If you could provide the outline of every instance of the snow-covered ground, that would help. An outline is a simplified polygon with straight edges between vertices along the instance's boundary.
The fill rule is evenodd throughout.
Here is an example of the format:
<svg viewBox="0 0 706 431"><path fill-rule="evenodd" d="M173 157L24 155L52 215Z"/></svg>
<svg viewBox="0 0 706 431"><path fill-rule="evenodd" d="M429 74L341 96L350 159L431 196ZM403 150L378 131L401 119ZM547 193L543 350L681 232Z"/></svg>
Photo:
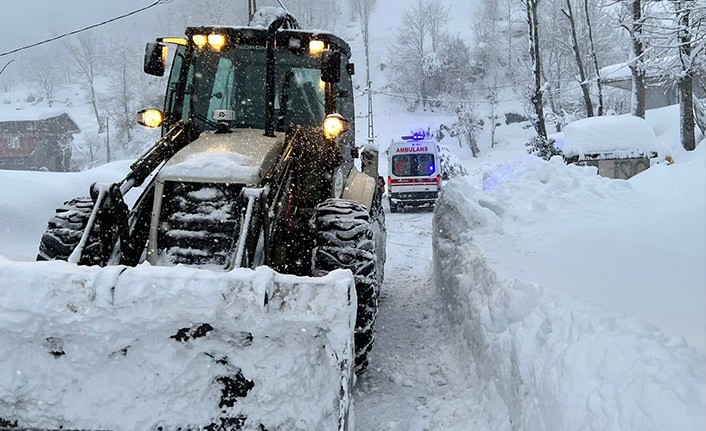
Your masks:
<svg viewBox="0 0 706 431"><path fill-rule="evenodd" d="M388 242L388 257L386 265L386 280L382 288L377 326L377 336L368 371L358 381L354 392L357 430L384 430L413 431L434 430L463 431L472 430L511 430L508 413L492 382L481 379L474 363L463 359L454 333L438 312L438 294L431 279L431 211L387 214Z"/></svg>
<svg viewBox="0 0 706 431"><path fill-rule="evenodd" d="M596 176L593 168L566 167L558 159L548 164L533 158L521 159L505 166L484 179L480 174L463 180L463 190L480 190L473 197L487 207L494 228L474 236L492 266L505 275L539 283L558 291L604 307L616 313L638 318L655 325L669 335L684 335L693 347L706 353L706 267L706 219L704 198L706 191L705 147L701 146L693 153L683 155L677 165L657 165L628 181L611 180Z"/></svg>

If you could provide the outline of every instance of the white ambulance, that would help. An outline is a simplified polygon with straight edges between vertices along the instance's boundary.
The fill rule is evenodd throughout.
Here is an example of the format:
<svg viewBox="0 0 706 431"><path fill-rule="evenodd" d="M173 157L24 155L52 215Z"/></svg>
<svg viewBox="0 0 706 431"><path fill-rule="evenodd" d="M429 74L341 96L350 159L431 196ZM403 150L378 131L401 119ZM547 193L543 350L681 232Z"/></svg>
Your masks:
<svg viewBox="0 0 706 431"><path fill-rule="evenodd" d="M388 186L388 195L390 211L394 213L402 206L416 206L433 205L441 188L442 173L438 147L435 142L421 134L402 137L403 141L393 142L389 147Z"/></svg>

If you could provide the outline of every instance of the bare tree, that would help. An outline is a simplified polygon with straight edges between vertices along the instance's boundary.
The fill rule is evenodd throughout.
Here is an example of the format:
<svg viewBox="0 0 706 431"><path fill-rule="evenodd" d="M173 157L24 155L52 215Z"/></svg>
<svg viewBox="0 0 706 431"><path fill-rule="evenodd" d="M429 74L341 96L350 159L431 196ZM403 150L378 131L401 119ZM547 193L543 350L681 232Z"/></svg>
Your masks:
<svg viewBox="0 0 706 431"><path fill-rule="evenodd" d="M98 132L103 133L104 127L103 120L99 114L97 98L95 88L95 83L100 70L100 64L102 60L102 49L94 33L81 33L72 41L65 44L76 69L89 93L90 100L98 126Z"/></svg>
<svg viewBox="0 0 706 431"><path fill-rule="evenodd" d="M591 14L589 6L589 0L584 0L584 9L590 45L590 51L597 77L596 81L598 93L598 116L604 115L604 109L603 92L598 59L593 32L593 27L591 21Z"/></svg>
<svg viewBox="0 0 706 431"><path fill-rule="evenodd" d="M39 86L42 94L46 99L49 107L52 107L55 94L59 86L59 77L54 63L43 57L36 57L31 63L31 71L30 75L35 83Z"/></svg>
<svg viewBox="0 0 706 431"><path fill-rule="evenodd" d="M576 25L571 0L565 0L566 9L562 9L562 13L565 15L569 22L570 26L573 45L573 50L578 71L580 80L580 84L583 94L586 112L587 117L591 117L594 115L593 110L593 106L590 94L589 84L586 79L586 74L579 48L579 40L577 34Z"/></svg>
<svg viewBox="0 0 706 431"><path fill-rule="evenodd" d="M534 91L531 97L531 101L534 108L535 118L533 122L537 132L540 137L546 138L547 134L544 116L543 99L541 56L540 45L538 10L540 0L524 0L526 8L528 29L530 58L533 66Z"/></svg>
<svg viewBox="0 0 706 431"><path fill-rule="evenodd" d="M693 89L694 71L692 54L693 46L691 22L691 15L695 2L688 0L673 0L675 4L677 21L677 36L679 47L679 55L682 72L678 81L678 85L680 97L680 134L682 145L686 150L694 150L696 146L694 104Z"/></svg>
<svg viewBox="0 0 706 431"><path fill-rule="evenodd" d="M340 1L334 0L287 0L286 5L289 11L295 15L304 28L335 30L338 16L341 12L340 7Z"/></svg>
<svg viewBox="0 0 706 431"><path fill-rule="evenodd" d="M488 95L489 113L489 117L491 122L490 127L490 134L491 148L495 147L496 141L496 132L498 124L498 112L499 104L498 97L499 89L497 85L497 80L496 85L490 90Z"/></svg>
<svg viewBox="0 0 706 431"><path fill-rule="evenodd" d="M135 75L139 66L132 61L140 57L125 46L128 44L117 42L111 50L112 56L110 63L111 67L109 86L111 97L106 102L110 111L110 115L114 121L114 127L119 133L118 138L124 139L123 146L132 141L132 130L134 126L134 116L137 110L137 100L139 96L139 89L137 84L139 77Z"/></svg>
<svg viewBox="0 0 706 431"><path fill-rule="evenodd" d="M424 0L418 0L404 13L402 23L398 30L395 42L391 48L391 69L393 76L393 85L402 92L414 92L421 100L422 104L426 105L428 96L422 64L427 54L432 51L427 47L427 39L430 34L430 23L425 17L426 4Z"/></svg>
<svg viewBox="0 0 706 431"><path fill-rule="evenodd" d="M349 4L351 9L359 20L360 24L365 53L366 67L366 83L370 81L370 73L369 50L370 46L369 41L369 27L371 15L377 4L377 0L349 0Z"/></svg>
<svg viewBox="0 0 706 431"><path fill-rule="evenodd" d="M424 15L429 24L429 32L431 37L432 51L439 52L441 44L446 34L446 27L448 20L448 16L451 7L446 8L441 2L440 0L429 0L425 5L423 12Z"/></svg>
<svg viewBox="0 0 706 431"><path fill-rule="evenodd" d="M498 26L499 16L499 4L494 0L484 0L477 5L474 11L471 27L476 45L474 49L474 60L478 64L484 78L490 78L494 79L498 69L504 61L504 54L499 45L499 41L501 38Z"/></svg>
<svg viewBox="0 0 706 431"><path fill-rule="evenodd" d="M632 58L629 65L631 71L633 83L631 109L633 115L640 117L645 118L646 102L646 83L645 60L645 41L643 29L644 25L643 5L641 0L630 0L629 5L624 7L628 8L630 18L628 23L621 24L629 33L632 43Z"/></svg>

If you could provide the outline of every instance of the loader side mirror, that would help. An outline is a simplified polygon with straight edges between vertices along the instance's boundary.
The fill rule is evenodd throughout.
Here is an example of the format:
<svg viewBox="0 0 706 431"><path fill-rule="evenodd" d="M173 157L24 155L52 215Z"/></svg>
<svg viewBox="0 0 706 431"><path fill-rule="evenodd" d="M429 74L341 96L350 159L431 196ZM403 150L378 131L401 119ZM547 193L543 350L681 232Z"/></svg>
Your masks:
<svg viewBox="0 0 706 431"><path fill-rule="evenodd" d="M144 72L150 75L161 77L164 76L167 60L167 46L156 42L150 42L152 43L147 43L144 58Z"/></svg>
<svg viewBox="0 0 706 431"><path fill-rule="evenodd" d="M321 78L324 83L336 83L340 82L341 76L341 56L340 52L329 50L323 50L321 58Z"/></svg>

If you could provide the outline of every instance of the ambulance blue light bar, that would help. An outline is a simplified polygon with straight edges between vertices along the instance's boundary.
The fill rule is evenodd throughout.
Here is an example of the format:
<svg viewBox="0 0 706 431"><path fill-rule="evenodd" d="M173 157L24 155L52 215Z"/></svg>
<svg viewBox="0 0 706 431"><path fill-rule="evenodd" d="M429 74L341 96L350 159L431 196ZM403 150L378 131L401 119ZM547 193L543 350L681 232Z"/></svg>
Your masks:
<svg viewBox="0 0 706 431"><path fill-rule="evenodd" d="M414 133L413 135L403 136L402 137L403 140L410 141L417 141L424 140L426 137L424 133Z"/></svg>

